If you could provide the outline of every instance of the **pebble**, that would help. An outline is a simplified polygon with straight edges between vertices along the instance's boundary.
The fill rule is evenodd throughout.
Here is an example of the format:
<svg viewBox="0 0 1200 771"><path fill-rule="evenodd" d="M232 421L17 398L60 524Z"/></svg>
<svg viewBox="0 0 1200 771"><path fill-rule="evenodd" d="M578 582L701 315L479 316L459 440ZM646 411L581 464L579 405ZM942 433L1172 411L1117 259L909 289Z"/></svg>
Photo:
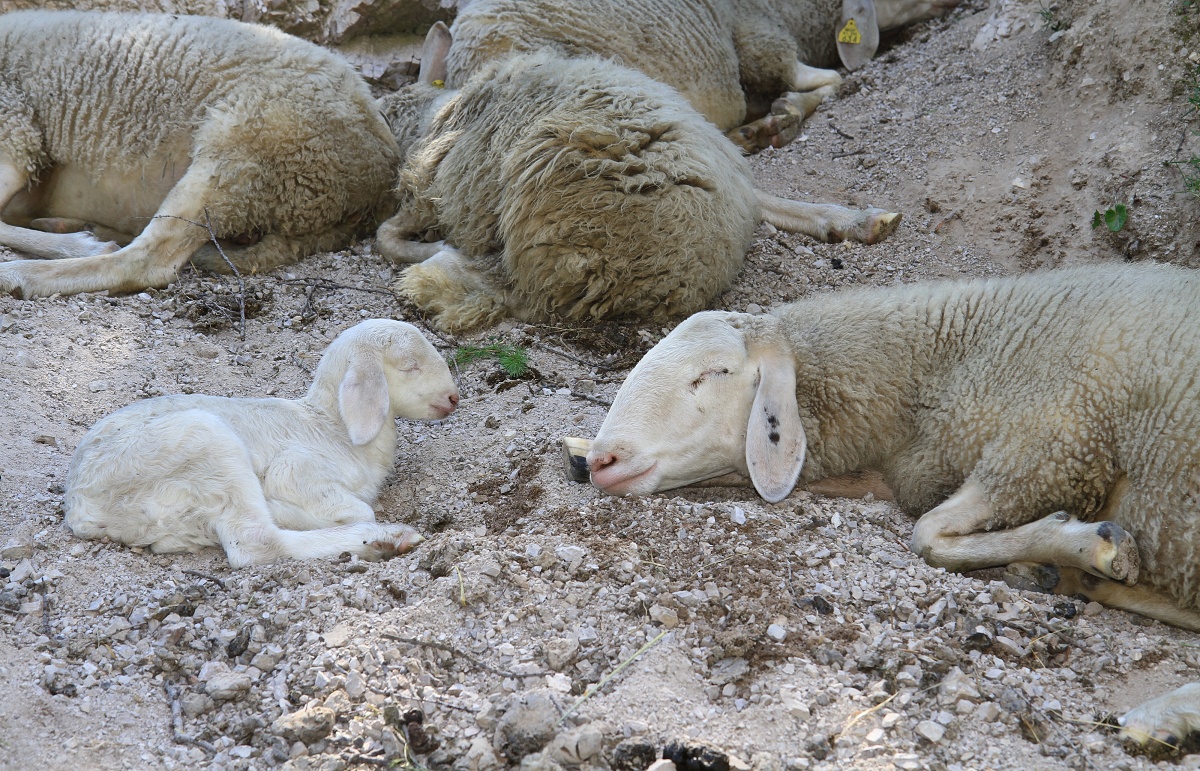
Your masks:
<svg viewBox="0 0 1200 771"><path fill-rule="evenodd" d="M527 755L539 752L554 737L561 713L552 692L540 690L518 694L513 696L506 711L496 724L494 747L512 761L519 761Z"/></svg>
<svg viewBox="0 0 1200 771"><path fill-rule="evenodd" d="M918 735L932 743L937 743L941 741L945 732L945 727L936 722L929 720L925 720L918 723L915 728L915 731Z"/></svg>
<svg viewBox="0 0 1200 771"><path fill-rule="evenodd" d="M770 624L767 629L767 635L769 637L777 642L783 642L787 636L787 629L778 624Z"/></svg>
<svg viewBox="0 0 1200 771"><path fill-rule="evenodd" d="M649 615L652 620L657 623L668 629L672 629L678 626L679 621L677 612L673 609L656 604L649 607Z"/></svg>
<svg viewBox="0 0 1200 771"><path fill-rule="evenodd" d="M335 724L336 714L332 709L322 706L313 700L296 711L282 715L276 719L272 725L272 730L278 733L291 742L301 742L307 745L316 743L329 735Z"/></svg>
<svg viewBox="0 0 1200 771"><path fill-rule="evenodd" d="M895 767L904 771L918 771L923 767L919 755L904 753L906 754L898 754L893 756L892 762Z"/></svg>
<svg viewBox="0 0 1200 771"><path fill-rule="evenodd" d="M561 672L573 663L580 650L580 644L578 640L570 637L553 639L547 642L544 647L548 665L551 669Z"/></svg>
<svg viewBox="0 0 1200 771"><path fill-rule="evenodd" d="M732 522L737 525L742 525L746 523L747 519L745 511L742 508L735 506L732 510L730 517Z"/></svg>
<svg viewBox="0 0 1200 771"><path fill-rule="evenodd" d="M107 391L109 387L109 383L104 380L97 380L89 382L88 390L94 393Z"/></svg>
<svg viewBox="0 0 1200 771"><path fill-rule="evenodd" d="M205 691L215 700L231 700L240 696L249 691L253 683L251 678L247 674L235 672L228 672L215 675L205 683Z"/></svg>

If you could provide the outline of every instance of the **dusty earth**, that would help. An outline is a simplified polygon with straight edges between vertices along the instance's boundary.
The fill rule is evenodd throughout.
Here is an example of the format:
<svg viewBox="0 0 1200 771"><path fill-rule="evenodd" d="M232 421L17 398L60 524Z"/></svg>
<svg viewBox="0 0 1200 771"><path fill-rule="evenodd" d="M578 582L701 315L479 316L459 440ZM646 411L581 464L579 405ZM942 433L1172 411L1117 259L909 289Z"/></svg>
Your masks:
<svg viewBox="0 0 1200 771"><path fill-rule="evenodd" d="M505 766L642 769L671 742L692 742L690 768L821 769L1127 769L1200 764L1200 755L1170 753L1164 761L1127 753L1106 721L1144 699L1200 677L1200 642L1195 635L1080 601L1010 590L992 574L957 575L930 568L906 549L913 522L886 503L795 495L767 506L747 487L691 487L649 499L614 499L563 478L558 439L594 435L625 372L667 329L634 324L593 327L509 324L458 339L434 338L444 348L501 341L528 348L532 374L512 380L492 360L461 366L462 408L442 424L404 423L395 472L376 507L381 520L414 524L430 537L415 553L383 563L317 561L231 571L221 552L161 557L115 544L75 540L62 525L62 486L72 449L95 419L134 400L170 392L297 397L331 337L364 317L421 318L389 292L394 270L366 243L245 281L243 339L235 279L186 273L168 289L119 298L94 295L24 302L0 297L0 418L8 428L0 436L0 768L488 768ZM1197 264L1198 200L1185 189L1185 160L1200 152L1191 96L1200 55L1197 10L1189 3L998 2L967 2L950 16L907 30L811 118L800 141L752 160L762 186L777 195L888 207L906 215L900 230L882 246L826 245L762 227L738 283L713 306L749 311L842 286L1009 273L1054 265L1125 260ZM1122 203L1129 221L1119 234L1091 227L1092 213Z"/></svg>

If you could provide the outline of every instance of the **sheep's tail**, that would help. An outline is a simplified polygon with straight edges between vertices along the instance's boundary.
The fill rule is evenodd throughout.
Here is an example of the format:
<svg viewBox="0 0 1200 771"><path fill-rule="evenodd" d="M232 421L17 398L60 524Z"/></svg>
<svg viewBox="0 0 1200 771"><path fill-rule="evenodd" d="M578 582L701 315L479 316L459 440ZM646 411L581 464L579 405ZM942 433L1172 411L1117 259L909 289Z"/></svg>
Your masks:
<svg viewBox="0 0 1200 771"><path fill-rule="evenodd" d="M197 268L214 272L227 274L232 272L230 263L242 274L261 273L298 260L315 253L332 251L346 247L362 230L361 223L347 222L316 234L292 235L268 233L255 243L248 245L235 245L222 240L220 251L211 240L194 253L190 261Z"/></svg>
<svg viewBox="0 0 1200 771"><path fill-rule="evenodd" d="M882 241L896 229L903 215L876 208L853 209L833 204L816 204L784 199L756 189L761 212L761 220L783 230L805 234L826 242L855 240L870 244Z"/></svg>

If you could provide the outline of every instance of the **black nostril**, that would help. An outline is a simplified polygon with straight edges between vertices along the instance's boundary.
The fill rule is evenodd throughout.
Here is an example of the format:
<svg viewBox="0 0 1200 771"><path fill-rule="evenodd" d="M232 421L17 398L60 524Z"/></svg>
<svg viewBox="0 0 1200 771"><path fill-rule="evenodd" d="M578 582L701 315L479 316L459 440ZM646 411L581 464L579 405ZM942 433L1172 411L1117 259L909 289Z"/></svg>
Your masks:
<svg viewBox="0 0 1200 771"><path fill-rule="evenodd" d="M459 402L460 397L456 394L452 394L448 397L452 406L457 406Z"/></svg>

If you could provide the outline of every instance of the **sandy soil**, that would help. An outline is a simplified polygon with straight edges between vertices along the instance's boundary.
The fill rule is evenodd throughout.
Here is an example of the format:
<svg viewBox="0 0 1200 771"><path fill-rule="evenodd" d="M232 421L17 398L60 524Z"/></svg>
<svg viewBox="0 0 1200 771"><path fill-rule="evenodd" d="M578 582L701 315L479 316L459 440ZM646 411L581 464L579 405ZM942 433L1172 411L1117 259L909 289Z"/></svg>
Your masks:
<svg viewBox="0 0 1200 771"><path fill-rule="evenodd" d="M420 318L389 292L394 270L366 244L246 280L245 338L228 316L239 291L233 279L187 273L166 290L114 298L94 295L24 302L0 297L0 420L0 631L0 768L414 768L567 767L640 769L670 741L705 742L734 769L1135 769L1158 761L1125 752L1103 718L1200 676L1200 644L1195 635L1075 600L1010 590L994 574L958 575L930 568L906 549L913 522L884 502L819 498L804 491L769 506L744 487L693 487L648 499L613 499L564 480L558 438L594 435L625 372L668 329L634 324L590 328L512 323L459 339L435 338L442 347L501 340L528 347L535 373L514 381L490 361L461 368L462 406L441 424L404 423L396 470L377 507L380 520L413 523L430 537L414 554L380 564L326 561L231 571L222 553L161 557L113 544L76 541L62 526L61 488L72 449L95 419L134 400L165 393L298 396L331 337L364 317ZM1200 51L1196 11L1170 3L1057 3L1044 19L1038 1L968 2L951 16L906 31L811 118L800 141L752 160L762 187L783 196L887 207L906 216L900 230L883 245L822 244L762 227L738 283L713 306L749 311L841 286L1008 273L1055 265L1122 260L1197 264L1199 205L1173 162L1200 152L1188 96ZM1129 223L1119 234L1091 227L1092 212L1118 203L1128 206ZM1199 755L1166 760L1198 769Z"/></svg>

